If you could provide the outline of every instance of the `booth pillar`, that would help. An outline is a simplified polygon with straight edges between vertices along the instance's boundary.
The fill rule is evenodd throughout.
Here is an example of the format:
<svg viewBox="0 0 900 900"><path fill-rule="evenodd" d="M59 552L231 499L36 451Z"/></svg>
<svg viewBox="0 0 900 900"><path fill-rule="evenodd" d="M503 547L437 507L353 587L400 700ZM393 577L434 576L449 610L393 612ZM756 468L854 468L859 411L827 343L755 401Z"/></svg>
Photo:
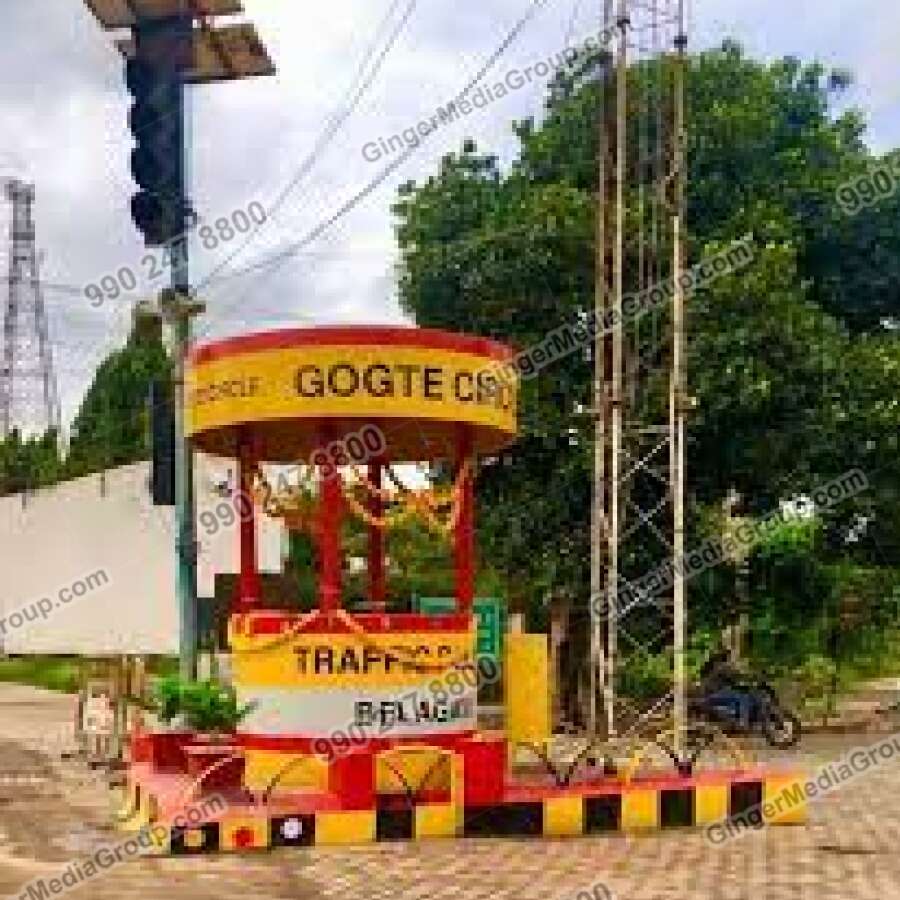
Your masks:
<svg viewBox="0 0 900 900"><path fill-rule="evenodd" d="M240 564L236 601L239 608L256 605L261 601L260 583L257 562L257 551L255 506L252 499L253 477L259 460L256 444L252 436L242 429L239 438L238 464L239 472L239 490L236 500L236 510L239 521L239 542Z"/></svg>
<svg viewBox="0 0 900 900"><path fill-rule="evenodd" d="M473 608L475 571L474 520L474 471L471 463L473 452L473 441L472 432L469 427L463 427L460 431L457 446L457 473L459 488L459 511L454 534L454 565L456 582L455 590L457 613L471 613Z"/></svg>
<svg viewBox="0 0 900 900"><path fill-rule="evenodd" d="M342 591L342 543L341 536L344 501L343 497L342 478L336 466L330 461L319 467L320 478L318 512L319 586L319 609L324 612L334 611L340 608ZM325 437L331 440L331 431Z"/></svg>
<svg viewBox="0 0 900 900"><path fill-rule="evenodd" d="M368 535L369 598L374 611L385 611L386 595L384 556L384 534L382 529L370 523ZM381 518L384 510L382 501L378 493L382 487L382 466L380 462L369 463L368 476L369 480L374 489L371 491L368 510L373 519Z"/></svg>

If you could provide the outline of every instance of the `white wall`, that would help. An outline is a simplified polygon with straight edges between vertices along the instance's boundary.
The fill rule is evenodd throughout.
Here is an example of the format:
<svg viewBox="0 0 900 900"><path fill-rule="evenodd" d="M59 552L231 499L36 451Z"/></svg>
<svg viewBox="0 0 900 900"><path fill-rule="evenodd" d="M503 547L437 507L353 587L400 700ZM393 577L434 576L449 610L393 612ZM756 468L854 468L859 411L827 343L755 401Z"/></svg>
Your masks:
<svg viewBox="0 0 900 900"><path fill-rule="evenodd" d="M71 654L176 653L178 648L178 607L175 589L174 510L151 505L146 486L150 467L143 463L72 481L26 496L24 504L21 495L0 498L0 645L6 653L64 653ZM218 516L213 535L199 526L198 594L211 597L215 574L238 571L237 523L226 526L227 517ZM223 499L213 491L212 482L227 475L228 462L199 457L196 469L197 511L214 510ZM282 529L280 523L264 517L260 525L259 554L261 571L276 572L281 568Z"/></svg>

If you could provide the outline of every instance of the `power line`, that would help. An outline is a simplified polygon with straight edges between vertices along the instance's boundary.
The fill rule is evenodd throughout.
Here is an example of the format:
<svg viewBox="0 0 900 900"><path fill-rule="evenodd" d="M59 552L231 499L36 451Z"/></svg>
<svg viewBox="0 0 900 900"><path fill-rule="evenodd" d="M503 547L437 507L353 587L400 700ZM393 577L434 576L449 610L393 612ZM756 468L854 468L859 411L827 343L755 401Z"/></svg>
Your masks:
<svg viewBox="0 0 900 900"><path fill-rule="evenodd" d="M398 169L423 145L427 137L421 140L418 145L411 145L377 174L371 181L345 202L333 213L317 225L301 239L286 246L272 255L260 259L217 280L221 281L271 267L271 274L288 259L317 239L383 184L386 179ZM521 32L530 22L551 0L531 0L527 11L483 64L474 76L457 95L453 102L458 103L480 83L518 37Z"/></svg>
<svg viewBox="0 0 900 900"><path fill-rule="evenodd" d="M417 148L411 147L386 167L367 185L346 202L334 213L318 225L303 238L271 256L257 261L242 269L233 271L215 280L219 281L230 280L266 267L277 265L298 254L310 243L314 241L376 189L411 156ZM522 31L551 0L531 0L528 10L458 94L455 102L459 102L477 86L514 42ZM73 285L57 285L62 289L76 291L81 294L82 290ZM467 238L453 244L471 244L474 240ZM334 250L309 255L323 256L332 255ZM499 234L495 233L482 239L496 238ZM236 303L227 305L233 309ZM209 276L204 283L208 282L213 276ZM244 298L242 293L238 303Z"/></svg>
<svg viewBox="0 0 900 900"><path fill-rule="evenodd" d="M382 49L370 71L366 74L385 31L403 0L394 0L376 30L375 35L354 75L345 96L347 102L333 113L325 129L316 142L313 149L267 211L267 220L282 207L289 196L314 166L318 156L324 151L359 104L377 76L388 54L395 44L416 7L419 0L409 0L407 8ZM257 226L233 252L205 278L197 290L201 289L250 244L262 226ZM71 284L42 282L42 288L50 291L83 297L84 287ZM168 113L158 119L146 124L144 128L159 125L174 114Z"/></svg>
<svg viewBox="0 0 900 900"><path fill-rule="evenodd" d="M42 290L81 296L85 295L82 287L71 284L47 282L41 282L41 286Z"/></svg>
<svg viewBox="0 0 900 900"><path fill-rule="evenodd" d="M347 257L374 256L383 257L386 251L382 248L372 247L348 247L342 249L338 248L310 250L297 254L314 258L334 258L338 259ZM83 297L86 285L62 282L49 282L41 280L41 289L46 291ZM104 298L103 305L124 301L131 302L131 295L135 293L137 289L129 291L123 289L120 297L112 298ZM7 273L0 273L0 282L5 282L9 277ZM149 292L153 289L149 286L145 289ZM98 277L89 285L99 281Z"/></svg>
<svg viewBox="0 0 900 900"><path fill-rule="evenodd" d="M302 239L283 248L240 269L218 276L218 272L245 249L260 229L253 231L241 246L237 248L203 280L198 290L213 281L223 281L244 276L297 255L342 257L356 254L382 252L350 248L343 250L304 251L304 247L315 240L377 188L380 184L412 155L416 148L410 148L378 174L372 183L355 195ZM370 46L353 79L349 93L353 94L346 107L335 113L310 154L292 179L282 190L270 210L270 214L282 206L291 192L314 165L315 158L327 145L358 104L376 76L383 62L415 8L417 0L412 0L392 33L388 44L383 47L375 66L361 83L383 32L402 0L395 0L377 30L375 40ZM485 76L516 39L521 31L549 0L533 0L529 9L477 73L457 96L455 102L462 100ZM53 292L83 296L83 286L58 282L43 282L42 287ZM568 31L571 35L581 1L576 0ZM467 238L457 242L449 242L443 246L448 249L456 244L469 244L471 239Z"/></svg>
<svg viewBox="0 0 900 900"><path fill-rule="evenodd" d="M535 230L534 223L528 223L444 242L438 247L425 249L425 252L437 255L449 255L461 252L484 243L489 243L501 238ZM386 249L376 248L349 247L344 249L298 250L292 255L308 257L313 260L336 259L367 256L383 257ZM85 287L70 283L41 281L42 290L83 297ZM124 302L131 303L134 291L124 292L117 298L105 298L102 306L93 308L99 309L108 305ZM223 276L219 281L230 280L255 271L255 266L251 269L243 269ZM552 237L553 233L545 229L539 231L539 237ZM8 277L0 272L0 282Z"/></svg>
<svg viewBox="0 0 900 900"><path fill-rule="evenodd" d="M337 109L309 153L293 176L280 192L267 212L266 222L282 207L290 195L313 168L320 157L355 110L371 86L416 8L419 0L408 0L407 7L372 65L372 60L388 24L403 0L394 0L378 28L374 39L369 46L348 90L344 106ZM251 244L261 229L261 224L248 234L245 240L237 247L203 279L195 290L199 291Z"/></svg>

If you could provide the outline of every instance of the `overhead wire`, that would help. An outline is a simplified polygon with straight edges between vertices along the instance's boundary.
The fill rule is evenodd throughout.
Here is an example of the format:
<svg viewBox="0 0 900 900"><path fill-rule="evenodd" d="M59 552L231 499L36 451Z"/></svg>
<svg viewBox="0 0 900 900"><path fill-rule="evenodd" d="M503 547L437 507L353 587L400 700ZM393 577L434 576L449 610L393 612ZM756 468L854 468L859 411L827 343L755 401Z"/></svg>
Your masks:
<svg viewBox="0 0 900 900"><path fill-rule="evenodd" d="M357 69L345 95L345 101L331 116L324 130L295 174L282 189L267 212L267 219L282 207L290 195L314 166L319 157L338 133L345 122L358 106L377 76L388 54L395 44L417 5L418 0L408 0L407 7L384 47L378 53L378 46L386 29L403 0L394 0L376 30L375 35ZM49 291L83 297L85 287L72 284L42 281L42 288ZM224 262L213 271L213 276L224 267L249 245L261 226L258 226L241 246L235 249ZM158 124L168 115L148 125ZM377 59L371 63L377 52Z"/></svg>
<svg viewBox="0 0 900 900"><path fill-rule="evenodd" d="M344 104L334 112L310 152L267 210L266 221L278 212L293 192L315 166L321 156L356 109L374 82L388 56L396 44L418 4L418 0L409 0L403 14L379 52L378 47L384 32L403 0L393 0L392 4L376 31L375 37L367 49L348 90ZM253 242L263 226L258 224L236 248L206 276L195 290L200 291Z"/></svg>
<svg viewBox="0 0 900 900"><path fill-rule="evenodd" d="M413 154L417 147L411 147L379 172L371 182L355 194L333 213L299 240L268 257L263 258L241 269L217 277L207 276L204 282L230 280L270 266L276 266L299 254L374 191ZM552 0L531 0L527 10L484 63L456 96L454 102L459 102L469 94L493 68L530 22ZM376 65L380 67L415 7L415 2L411 2L399 27L394 30ZM76 286L59 283L51 283L52 289L71 294L83 295L83 289ZM358 86L352 102L357 104L377 72L375 68L367 80ZM279 196L282 204L291 191L290 182ZM397 0L388 12L388 19L401 0ZM489 240L497 236L496 232L482 239ZM296 178L292 180L294 188L298 182ZM468 239L459 244L472 243ZM359 71L365 69L365 62Z"/></svg>
<svg viewBox="0 0 900 900"><path fill-rule="evenodd" d="M315 241L377 189L425 143L425 137L416 145L411 145L378 173L374 178L342 204L330 215L315 226L302 238L285 246L281 249L225 276L230 279L264 269L270 269L269 276L299 251ZM531 0L528 9L455 98L454 103L459 102L476 87L515 41L526 26L551 0Z"/></svg>
<svg viewBox="0 0 900 900"><path fill-rule="evenodd" d="M385 168L365 187L347 201L334 213L319 224L300 240L287 244L268 255L264 256L245 266L227 273L212 280L219 282L242 277L270 266L277 266L290 257L301 254L306 246L314 241L379 186L391 174L415 153L419 146L411 146ZM493 59L466 87L453 102L457 102L476 86L497 60ZM538 6L544 6L550 0L535 0ZM455 242L447 242L446 246L452 246ZM520 26L527 24L521 21Z"/></svg>
<svg viewBox="0 0 900 900"><path fill-rule="evenodd" d="M301 242L285 245L285 247L242 268L220 275L216 274L232 259L238 255L246 244L236 250L233 254L204 279L202 286L213 281L219 282L238 278L256 271L268 265L277 264L285 256L304 255L314 257L337 257L348 256L365 253L381 253L381 250L368 250L349 248L345 249L307 250L300 246ZM84 288L77 285L60 282L42 282L42 286L52 291L81 296ZM289 184L281 191L270 212L280 207L285 201L291 190L291 185L295 186L303 176L299 174L304 171L304 167L312 158L312 153L298 171L299 178L295 176ZM484 76L496 60L490 57L483 68L457 97L457 101L463 98ZM567 31L567 41L571 39L571 35L575 25L578 10L582 0L577 0ZM471 239L467 238L457 241L444 243L443 248L450 249L457 245L468 244ZM360 75L368 65L365 60L360 66L353 83L358 83ZM311 242L319 235L315 230L302 240ZM392 9L385 18L389 19L401 0L395 0ZM527 23L527 19L531 16L526 15L525 19L516 25L519 30ZM511 229L506 232L496 232L497 237L507 233L511 233L517 229ZM483 238L476 238L475 242L492 239L490 235ZM322 142L328 129L317 142L317 146ZM401 161L405 161L412 154L407 152ZM361 98L362 86L357 92L356 97ZM378 30L383 32L384 21ZM323 230L327 227L326 223L322 223ZM546 0L536 5L542 6ZM358 202L363 198L353 198ZM376 74L374 69L369 76ZM367 58L371 59L371 52ZM434 252L443 252L441 249ZM122 299L128 299L123 295Z"/></svg>
<svg viewBox="0 0 900 900"><path fill-rule="evenodd" d="M267 212L267 220L282 207L290 195L314 167L318 159L338 133L343 125L358 106L374 82L384 63L417 6L419 0L408 0L404 13L379 52L379 45L389 24L404 0L394 0L377 28L373 40L369 45L345 95L345 101L332 115L313 147L295 174L282 189ZM74 296L84 296L84 287L60 282L41 281L43 290ZM214 276L249 245L258 232L258 226L247 238L244 243L235 249L222 264L212 271ZM202 288L206 282L202 282L198 289ZM122 300L129 299L123 293ZM108 301L116 303L116 298Z"/></svg>

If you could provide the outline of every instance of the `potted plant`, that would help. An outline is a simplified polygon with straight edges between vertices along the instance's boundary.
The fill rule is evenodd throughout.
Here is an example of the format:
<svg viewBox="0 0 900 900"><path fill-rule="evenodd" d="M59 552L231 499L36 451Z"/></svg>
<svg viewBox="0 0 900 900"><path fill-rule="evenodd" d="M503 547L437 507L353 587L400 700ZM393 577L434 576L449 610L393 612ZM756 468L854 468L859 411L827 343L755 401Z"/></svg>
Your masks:
<svg viewBox="0 0 900 900"><path fill-rule="evenodd" d="M164 696L170 707L160 712L160 718L165 721L178 714L185 725L196 733L197 740L206 743L231 742L239 724L252 708L252 704L239 705L234 688L209 680L179 682L174 686L166 685ZM173 693L176 698L173 702L170 698Z"/></svg>
<svg viewBox="0 0 900 900"><path fill-rule="evenodd" d="M150 695L132 698L133 703L146 711L152 712L169 727L163 730L144 727L143 721L131 734L131 763L148 764L156 771L185 771L187 764L184 747L193 740L193 733L179 720L180 712L181 687L178 677L163 677L154 684Z"/></svg>
<svg viewBox="0 0 900 900"><path fill-rule="evenodd" d="M233 787L241 783L244 766L234 742L234 736L238 725L251 709L253 704L239 705L234 688L211 681L185 681L175 675L160 680L155 689L152 708L162 722L169 725L177 722L182 728L169 733L181 737L180 752L189 776L199 777L217 764L222 764L209 774L204 783L209 788Z"/></svg>

